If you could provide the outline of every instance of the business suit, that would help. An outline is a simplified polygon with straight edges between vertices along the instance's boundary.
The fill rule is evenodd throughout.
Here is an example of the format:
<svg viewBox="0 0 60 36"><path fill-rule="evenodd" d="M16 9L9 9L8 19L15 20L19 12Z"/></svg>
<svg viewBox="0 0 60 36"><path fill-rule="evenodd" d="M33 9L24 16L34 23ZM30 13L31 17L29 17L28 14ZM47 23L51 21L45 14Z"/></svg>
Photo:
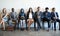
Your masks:
<svg viewBox="0 0 60 36"><path fill-rule="evenodd" d="M34 24L35 22L34 27L36 30L36 21L38 26L37 30L39 30L41 27L41 23L40 25L42 13L41 11L36 11L35 14L35 20Z"/></svg>
<svg viewBox="0 0 60 36"><path fill-rule="evenodd" d="M59 31L60 29L60 21L59 16L57 12L51 12L51 18L54 22L54 30L56 30L56 22L59 22ZM55 17L55 18L54 19L54 17ZM56 17L57 17L57 18L56 19Z"/></svg>
<svg viewBox="0 0 60 36"><path fill-rule="evenodd" d="M44 11L43 14L42 18L42 22L43 24L42 25L44 30L44 22L47 21L48 23L48 30L50 28L50 24L49 23L51 19L51 13L47 11Z"/></svg>

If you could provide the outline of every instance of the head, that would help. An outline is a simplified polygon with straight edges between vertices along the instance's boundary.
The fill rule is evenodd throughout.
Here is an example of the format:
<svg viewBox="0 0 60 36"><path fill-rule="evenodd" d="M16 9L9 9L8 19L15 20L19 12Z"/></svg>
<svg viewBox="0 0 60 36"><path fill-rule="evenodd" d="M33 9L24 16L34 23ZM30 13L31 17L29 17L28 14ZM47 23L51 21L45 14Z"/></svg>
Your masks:
<svg viewBox="0 0 60 36"><path fill-rule="evenodd" d="M20 12L24 12L24 10L25 9L21 8Z"/></svg>
<svg viewBox="0 0 60 36"><path fill-rule="evenodd" d="M6 8L3 8L2 12L5 13L6 13Z"/></svg>
<svg viewBox="0 0 60 36"><path fill-rule="evenodd" d="M55 8L52 8L52 12L55 12Z"/></svg>
<svg viewBox="0 0 60 36"><path fill-rule="evenodd" d="M37 7L37 11L40 11L40 7Z"/></svg>
<svg viewBox="0 0 60 36"><path fill-rule="evenodd" d="M14 12L14 8L12 8L11 11Z"/></svg>
<svg viewBox="0 0 60 36"><path fill-rule="evenodd" d="M50 9L47 7L46 6L45 11L48 11Z"/></svg>
<svg viewBox="0 0 60 36"><path fill-rule="evenodd" d="M31 8L29 8L28 12L33 12L33 9Z"/></svg>

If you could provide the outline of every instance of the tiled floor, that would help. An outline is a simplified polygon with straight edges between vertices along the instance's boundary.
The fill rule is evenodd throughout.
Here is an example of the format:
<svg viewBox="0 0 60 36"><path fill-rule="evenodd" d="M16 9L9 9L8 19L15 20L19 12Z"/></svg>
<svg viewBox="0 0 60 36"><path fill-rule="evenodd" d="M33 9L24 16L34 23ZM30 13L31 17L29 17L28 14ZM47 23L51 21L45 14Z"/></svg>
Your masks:
<svg viewBox="0 0 60 36"><path fill-rule="evenodd" d="M59 30L55 31L51 30L49 32L45 30L35 31L23 31L18 30L14 31L0 31L0 36L60 36L60 31Z"/></svg>

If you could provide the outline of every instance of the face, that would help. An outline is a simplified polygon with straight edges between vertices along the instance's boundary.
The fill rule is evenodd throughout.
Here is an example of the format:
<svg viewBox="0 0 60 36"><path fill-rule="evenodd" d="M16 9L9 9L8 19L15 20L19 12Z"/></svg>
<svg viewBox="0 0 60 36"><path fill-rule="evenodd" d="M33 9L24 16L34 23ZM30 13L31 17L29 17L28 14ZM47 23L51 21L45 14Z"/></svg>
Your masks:
<svg viewBox="0 0 60 36"><path fill-rule="evenodd" d="M21 11L24 12L23 8Z"/></svg>
<svg viewBox="0 0 60 36"><path fill-rule="evenodd" d="M12 12L14 12L14 8L12 8Z"/></svg>
<svg viewBox="0 0 60 36"><path fill-rule="evenodd" d="M47 11L50 9L45 9Z"/></svg>
<svg viewBox="0 0 60 36"><path fill-rule="evenodd" d="M30 9L30 12L32 12L32 9Z"/></svg>
<svg viewBox="0 0 60 36"><path fill-rule="evenodd" d="M38 6L37 11L40 11L40 8Z"/></svg>
<svg viewBox="0 0 60 36"><path fill-rule="evenodd" d="M52 9L52 12L55 12L55 9Z"/></svg>

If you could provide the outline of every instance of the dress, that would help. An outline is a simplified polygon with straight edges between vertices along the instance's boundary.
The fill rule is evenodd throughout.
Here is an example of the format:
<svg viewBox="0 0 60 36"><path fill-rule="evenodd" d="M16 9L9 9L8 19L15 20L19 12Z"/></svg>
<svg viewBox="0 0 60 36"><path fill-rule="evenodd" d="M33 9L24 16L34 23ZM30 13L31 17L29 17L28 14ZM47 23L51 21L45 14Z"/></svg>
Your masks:
<svg viewBox="0 0 60 36"><path fill-rule="evenodd" d="M6 16L5 16L1 19L5 22L9 21L8 20L8 17Z"/></svg>

